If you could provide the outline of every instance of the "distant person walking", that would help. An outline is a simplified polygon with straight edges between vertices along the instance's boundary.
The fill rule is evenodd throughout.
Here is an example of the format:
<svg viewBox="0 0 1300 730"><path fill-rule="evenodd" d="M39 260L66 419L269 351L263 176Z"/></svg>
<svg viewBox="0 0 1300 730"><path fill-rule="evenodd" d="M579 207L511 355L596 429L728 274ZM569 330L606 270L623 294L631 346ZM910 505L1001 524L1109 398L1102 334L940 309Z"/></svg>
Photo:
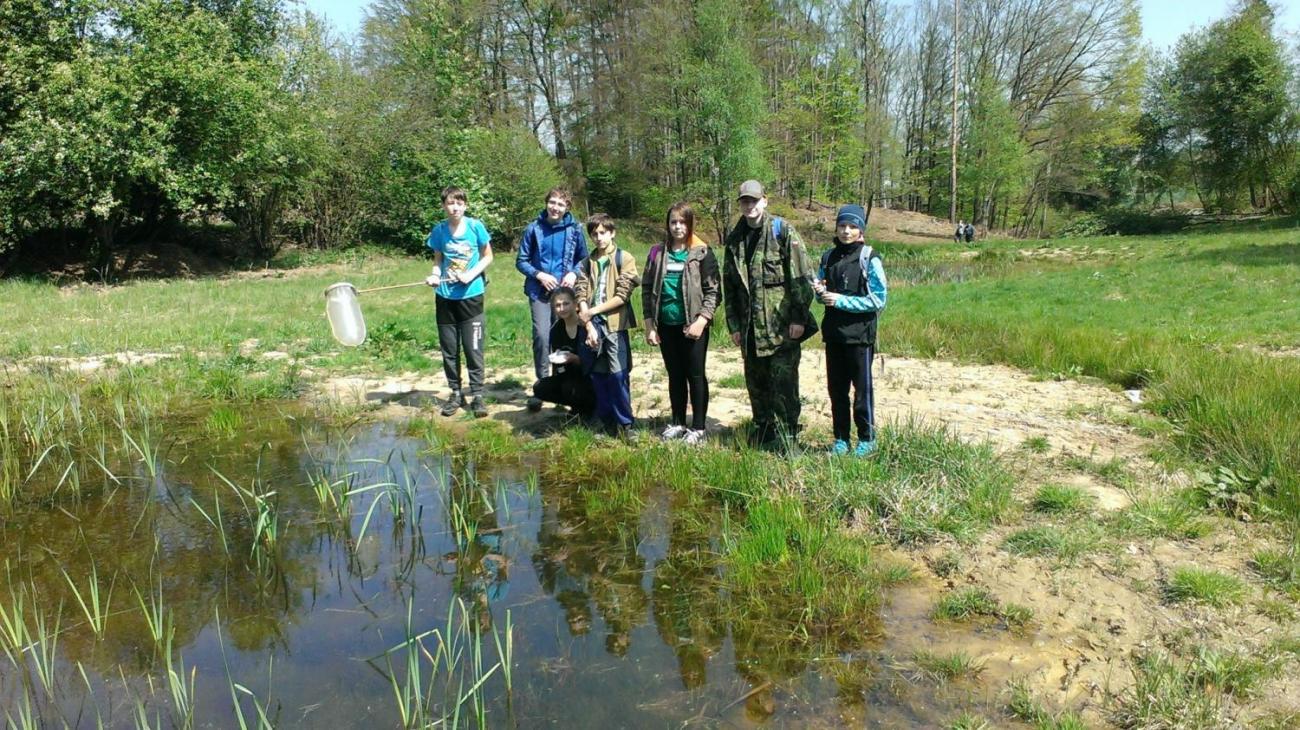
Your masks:
<svg viewBox="0 0 1300 730"><path fill-rule="evenodd" d="M955 231L953 237L954 243L960 243L963 241L965 234L965 224L964 220L959 220L956 225Z"/></svg>
<svg viewBox="0 0 1300 730"><path fill-rule="evenodd" d="M975 228L973 224L969 222L965 224L963 231L964 239L966 243L972 243L975 237Z"/></svg>
<svg viewBox="0 0 1300 730"><path fill-rule="evenodd" d="M799 431L800 405L798 375L802 341L818 330L809 308L812 298L812 266L797 231L782 219L766 214L767 202L762 184L750 179L740 186L738 200L741 216L725 239L723 286L726 320L733 342L742 349L743 367L753 418L752 442L763 449L794 441Z"/></svg>
<svg viewBox="0 0 1300 730"><path fill-rule="evenodd" d="M524 291L529 300L532 325L532 344L535 378L538 382L550 374L550 356L549 336L553 323L553 316L549 301L550 292L561 286L573 288L576 282L580 265L587 258L588 250L582 227L570 214L571 196L564 188L554 188L547 193L544 210L524 231L516 257L516 268L525 276ZM534 394L526 403L530 411L540 410L543 401Z"/></svg>

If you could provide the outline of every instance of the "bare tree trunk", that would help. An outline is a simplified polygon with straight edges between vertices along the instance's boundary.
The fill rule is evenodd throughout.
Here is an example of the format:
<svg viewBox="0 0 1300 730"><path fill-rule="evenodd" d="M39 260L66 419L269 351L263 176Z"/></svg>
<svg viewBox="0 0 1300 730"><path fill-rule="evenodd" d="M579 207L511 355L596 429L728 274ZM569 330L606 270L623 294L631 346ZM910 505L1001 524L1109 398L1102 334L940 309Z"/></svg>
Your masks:
<svg viewBox="0 0 1300 730"><path fill-rule="evenodd" d="M955 223L957 219L957 191L958 181L957 158L958 108L958 77L960 61L960 0L954 0L953 33L953 41L952 106L950 148L951 156L950 223Z"/></svg>

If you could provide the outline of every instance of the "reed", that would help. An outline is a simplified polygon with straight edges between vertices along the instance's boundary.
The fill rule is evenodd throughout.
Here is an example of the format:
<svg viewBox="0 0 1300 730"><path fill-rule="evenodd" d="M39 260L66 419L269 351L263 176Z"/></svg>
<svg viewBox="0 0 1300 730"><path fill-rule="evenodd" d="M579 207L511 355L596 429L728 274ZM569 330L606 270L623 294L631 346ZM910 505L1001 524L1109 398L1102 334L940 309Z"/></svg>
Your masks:
<svg viewBox="0 0 1300 730"><path fill-rule="evenodd" d="M60 569L77 603L81 608L89 625L97 638L103 638L106 617L109 611L115 580L110 582L108 593L101 599L97 569L92 559L90 567L90 574L85 593L81 590L65 569Z"/></svg>

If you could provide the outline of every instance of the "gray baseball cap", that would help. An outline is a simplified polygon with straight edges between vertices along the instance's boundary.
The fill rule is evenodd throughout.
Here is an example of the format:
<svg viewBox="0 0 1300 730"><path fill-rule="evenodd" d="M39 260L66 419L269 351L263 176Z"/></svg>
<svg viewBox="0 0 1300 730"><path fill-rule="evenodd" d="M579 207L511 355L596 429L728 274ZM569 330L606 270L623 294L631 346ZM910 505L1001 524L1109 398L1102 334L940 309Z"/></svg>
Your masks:
<svg viewBox="0 0 1300 730"><path fill-rule="evenodd" d="M744 182L740 185L738 199L747 197L756 199L760 199L764 197L764 189L762 184L757 180L750 179Z"/></svg>

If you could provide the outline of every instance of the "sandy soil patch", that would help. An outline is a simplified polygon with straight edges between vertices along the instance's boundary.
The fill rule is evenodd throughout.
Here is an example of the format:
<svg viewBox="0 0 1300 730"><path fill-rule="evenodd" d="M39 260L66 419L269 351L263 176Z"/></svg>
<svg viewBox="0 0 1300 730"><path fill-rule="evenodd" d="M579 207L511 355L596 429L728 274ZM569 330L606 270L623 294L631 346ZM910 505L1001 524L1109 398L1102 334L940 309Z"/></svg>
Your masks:
<svg viewBox="0 0 1300 730"><path fill-rule="evenodd" d="M1022 371L1000 365L973 365L884 355L874 363L877 394L877 412L882 423L916 421L943 424L965 440L988 440L1001 450L1017 449L1031 439L1045 439L1051 454L1078 454L1100 459L1137 458L1151 447L1148 442L1120 425L1075 415L1082 412L1137 411L1137 407L1127 395L1097 384L1069 380L1059 381L1035 380ZM440 371L379 378L353 375L327 379L318 386L323 395L346 403L383 402L397 409L424 408L446 395L445 381ZM710 429L728 430L750 416L739 355L734 351L710 352ZM496 369L488 367L489 415L526 426L530 419L543 419L552 415L550 408L535 416L522 410L532 379L531 368ZM658 356L638 357L632 372L634 407L638 417L658 423L669 416L666 377ZM824 351L818 348L805 349L800 370L805 426L828 431L831 412L826 394Z"/></svg>

